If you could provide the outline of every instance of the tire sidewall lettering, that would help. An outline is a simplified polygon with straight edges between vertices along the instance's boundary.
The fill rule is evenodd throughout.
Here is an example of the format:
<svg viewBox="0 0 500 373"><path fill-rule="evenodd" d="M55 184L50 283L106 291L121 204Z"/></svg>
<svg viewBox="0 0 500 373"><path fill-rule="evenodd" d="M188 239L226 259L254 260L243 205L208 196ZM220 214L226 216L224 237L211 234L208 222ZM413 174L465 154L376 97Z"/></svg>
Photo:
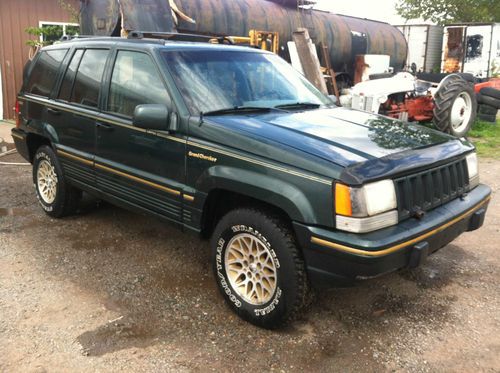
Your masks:
<svg viewBox="0 0 500 373"><path fill-rule="evenodd" d="M226 276L224 258L227 247L227 243L236 235L242 233L246 233L254 236L262 241L271 254L272 259L278 272L278 285L279 283L279 273L280 263L276 253L265 236L253 227L243 224L237 224L230 227L222 232L217 241L215 263L217 278L221 286L223 291L229 300L235 307L239 308L243 307L250 310L255 316L262 317L272 313L280 303L283 293L282 289L278 286L271 300L263 305L256 306L248 303L240 298L233 290Z"/></svg>
<svg viewBox="0 0 500 373"><path fill-rule="evenodd" d="M38 168L41 160L46 160L54 169L59 183L59 175L55 166L51 158L48 154L43 151L41 151L37 153L36 152L35 156L36 174L38 174ZM38 188L37 182L35 182L34 187L36 191L36 196L43 210L50 212L54 211L54 207L57 202L58 197L56 193L56 198L52 204L47 204L41 197ZM55 192L58 193L58 186Z"/></svg>

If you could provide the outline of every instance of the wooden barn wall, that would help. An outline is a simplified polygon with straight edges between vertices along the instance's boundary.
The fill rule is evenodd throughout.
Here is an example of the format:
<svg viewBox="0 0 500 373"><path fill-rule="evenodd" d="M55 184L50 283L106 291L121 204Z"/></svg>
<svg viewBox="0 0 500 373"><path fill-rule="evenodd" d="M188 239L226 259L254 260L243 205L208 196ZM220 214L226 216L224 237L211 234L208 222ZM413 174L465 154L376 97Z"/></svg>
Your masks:
<svg viewBox="0 0 500 373"><path fill-rule="evenodd" d="M40 21L55 22L75 22L71 19L71 15L61 7L58 0L0 0L0 54L1 84L3 95L3 115L5 119L10 119L14 118L14 110L16 95L20 88L22 83L23 68L29 56L29 48L25 42L31 37L24 31L29 27L38 27ZM65 3L70 4L77 10L79 7L79 0L65 0Z"/></svg>

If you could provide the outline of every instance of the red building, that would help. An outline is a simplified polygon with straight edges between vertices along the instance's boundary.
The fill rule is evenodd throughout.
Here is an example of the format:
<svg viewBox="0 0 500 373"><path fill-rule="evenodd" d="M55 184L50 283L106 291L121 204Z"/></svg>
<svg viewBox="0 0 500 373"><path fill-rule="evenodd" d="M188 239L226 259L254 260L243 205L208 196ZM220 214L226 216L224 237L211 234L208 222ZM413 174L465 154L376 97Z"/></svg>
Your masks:
<svg viewBox="0 0 500 373"><path fill-rule="evenodd" d="M12 119L14 115L14 110L16 95L20 88L22 83L23 68L30 55L30 48L27 44L27 40L37 40L41 37L29 35L25 30L30 27L42 27L57 26L52 28L60 31L61 35L75 28L75 13L79 8L79 0L0 0L0 103L0 119Z"/></svg>

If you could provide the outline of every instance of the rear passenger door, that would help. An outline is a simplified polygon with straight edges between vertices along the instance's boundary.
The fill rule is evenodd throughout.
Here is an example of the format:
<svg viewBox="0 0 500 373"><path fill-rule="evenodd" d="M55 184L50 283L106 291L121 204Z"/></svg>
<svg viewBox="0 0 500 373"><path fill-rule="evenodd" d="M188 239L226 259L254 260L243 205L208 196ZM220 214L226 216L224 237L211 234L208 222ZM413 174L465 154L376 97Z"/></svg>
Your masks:
<svg viewBox="0 0 500 373"><path fill-rule="evenodd" d="M108 82L100 124L97 128L97 141L96 174L99 188L110 196L139 208L154 212L170 220L180 222L182 213L182 192L184 184L185 153L186 137L180 133L170 134L165 131L147 130L133 126L133 116L136 105L145 104L164 104L172 113L172 105L162 76L152 56L142 51L130 50L117 50L114 54L114 61L108 72Z"/></svg>
<svg viewBox="0 0 500 373"><path fill-rule="evenodd" d="M77 48L73 52L60 86L54 105L48 109L47 118L53 125L58 135L57 152L67 176L76 184L84 188L95 188L94 162L96 147L96 125L99 114L99 100L105 66L109 53L109 49L89 48Z"/></svg>
<svg viewBox="0 0 500 373"><path fill-rule="evenodd" d="M28 71L25 77L25 82L19 100L22 106L21 109L22 115L31 131L35 132L44 137L48 137L52 142L57 140L56 134L47 118L47 106L50 102L50 98L56 88L56 82L62 68L62 63L68 53L69 47L64 49L54 49L42 50L37 57L27 68Z"/></svg>

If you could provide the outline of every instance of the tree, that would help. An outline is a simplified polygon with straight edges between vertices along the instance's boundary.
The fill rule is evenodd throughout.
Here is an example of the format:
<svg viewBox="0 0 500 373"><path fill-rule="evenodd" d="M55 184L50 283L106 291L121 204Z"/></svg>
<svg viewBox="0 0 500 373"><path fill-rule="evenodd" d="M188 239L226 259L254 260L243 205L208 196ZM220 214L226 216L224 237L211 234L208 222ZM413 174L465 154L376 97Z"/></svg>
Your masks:
<svg viewBox="0 0 500 373"><path fill-rule="evenodd" d="M398 0L396 7L398 14L407 19L413 19L422 18L436 23L442 25L449 23L480 22L500 22L500 0Z"/></svg>

